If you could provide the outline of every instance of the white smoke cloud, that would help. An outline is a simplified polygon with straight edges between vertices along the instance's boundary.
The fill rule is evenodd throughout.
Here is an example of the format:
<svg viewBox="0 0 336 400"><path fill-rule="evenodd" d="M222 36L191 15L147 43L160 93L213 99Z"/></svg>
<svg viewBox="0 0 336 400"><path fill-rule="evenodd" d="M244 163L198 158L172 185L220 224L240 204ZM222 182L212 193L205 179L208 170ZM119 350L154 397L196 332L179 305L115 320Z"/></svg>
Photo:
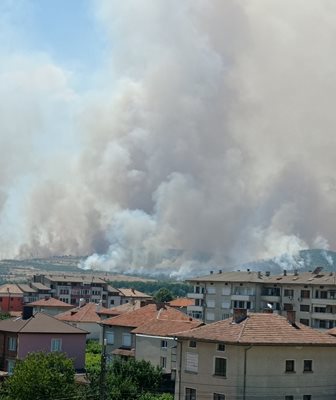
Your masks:
<svg viewBox="0 0 336 400"><path fill-rule="evenodd" d="M286 253L295 258L298 251L316 244L316 237L321 234L333 249L336 238L332 223L336 200L335 184L333 179L336 117L333 109L336 81L334 74L336 59L333 49L336 33L336 4L330 0L273 0L254 2L243 0L134 1L96 0L96 19L103 28L111 45L105 61L94 81L97 85L85 94L72 89L72 75L46 57L17 54L1 65L0 94L4 108L0 120L0 143L4 156L0 161L0 244L13 256L60 254L93 254L83 263L83 267L132 272L156 271L178 276L198 273L214 265L230 268L239 263ZM4 232L8 223L21 234L5 239Z"/></svg>

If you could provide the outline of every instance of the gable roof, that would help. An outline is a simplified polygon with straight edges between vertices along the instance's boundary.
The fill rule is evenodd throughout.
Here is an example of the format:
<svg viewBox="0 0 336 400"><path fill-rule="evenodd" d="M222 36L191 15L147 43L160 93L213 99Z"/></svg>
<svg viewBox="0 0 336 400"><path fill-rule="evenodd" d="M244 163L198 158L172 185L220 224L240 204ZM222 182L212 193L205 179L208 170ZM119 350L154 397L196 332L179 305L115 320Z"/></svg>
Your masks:
<svg viewBox="0 0 336 400"><path fill-rule="evenodd" d="M61 321L58 320L50 315L39 312L27 320L23 320L22 318L9 319L0 321L0 331L20 333L41 333L39 334L48 333L71 334L87 334L88 332Z"/></svg>
<svg viewBox="0 0 336 400"><path fill-rule="evenodd" d="M109 309L102 307L95 303L88 303L83 306L79 308L77 307L57 315L55 318L62 321L75 322L88 322L97 323L101 321L99 313Z"/></svg>
<svg viewBox="0 0 336 400"><path fill-rule="evenodd" d="M17 284L5 284L0 286L0 295L9 295L7 294L14 295L23 295L23 291L21 290Z"/></svg>
<svg viewBox="0 0 336 400"><path fill-rule="evenodd" d="M125 288L118 288L118 290L121 294L122 296L126 297L130 297L139 298L137 297L144 298L151 298L153 297L145 293L139 291L135 289Z"/></svg>
<svg viewBox="0 0 336 400"><path fill-rule="evenodd" d="M117 306L108 309L104 308L103 308L97 312L99 313L97 314L102 315L117 316L121 314L139 309L142 305L141 301L137 300L133 301L135 302L130 302Z"/></svg>
<svg viewBox="0 0 336 400"><path fill-rule="evenodd" d="M195 303L194 299L190 298L177 298L173 300L169 302L168 301L169 306L174 307L185 307L190 306L195 304Z"/></svg>
<svg viewBox="0 0 336 400"><path fill-rule="evenodd" d="M60 307L69 308L73 306L55 298L49 297L50 298L46 298L35 301L27 304L27 306L32 306L51 307Z"/></svg>
<svg viewBox="0 0 336 400"><path fill-rule="evenodd" d="M189 321L191 317L189 317L180 311L166 305L160 306L156 304L150 304L136 310L125 313L118 316L103 320L101 324L112 326L120 326L136 328L147 323L147 322L152 320L157 319L161 321Z"/></svg>
<svg viewBox="0 0 336 400"><path fill-rule="evenodd" d="M200 327L187 332L180 332L175 335L182 339L193 339L203 341L231 343L232 344L242 344L246 345L250 344L259 345L331 345L336 346L336 338L299 323L292 325L286 318L276 314L262 313L249 314L244 320L239 323L234 323L231 318Z"/></svg>
<svg viewBox="0 0 336 400"><path fill-rule="evenodd" d="M205 324L201 321L190 318L190 320L182 321L168 320L154 319L132 330L132 333L139 334L151 335L160 336L165 336L172 335L176 333L190 330Z"/></svg>
<svg viewBox="0 0 336 400"><path fill-rule="evenodd" d="M259 272L253 271L225 271L218 273L214 273L204 276L187 279L186 281L194 283L199 281L200 282L248 282L253 283L260 282L264 282L266 277Z"/></svg>

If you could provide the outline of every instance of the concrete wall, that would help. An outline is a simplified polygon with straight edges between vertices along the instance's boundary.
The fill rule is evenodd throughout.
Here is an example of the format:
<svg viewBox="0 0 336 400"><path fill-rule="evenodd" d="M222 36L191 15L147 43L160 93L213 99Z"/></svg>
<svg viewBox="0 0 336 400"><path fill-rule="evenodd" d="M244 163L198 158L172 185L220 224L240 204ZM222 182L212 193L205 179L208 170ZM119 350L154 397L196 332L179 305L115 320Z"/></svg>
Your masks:
<svg viewBox="0 0 336 400"><path fill-rule="evenodd" d="M74 365L76 370L83 369L85 368L85 358L86 334L18 334L18 347L17 352L19 360L23 358L29 353L42 351L47 352L51 352L51 339L62 339L62 347L61 352L66 353L68 357L74 360Z"/></svg>
<svg viewBox="0 0 336 400"><path fill-rule="evenodd" d="M250 348L247 346L227 345L224 352L216 351L216 343L197 343L197 348L188 348L188 341L183 341L179 346L177 358L179 360L180 347L182 346L182 367L177 375L175 400L184 400L185 387L195 388L197 392L197 399L213 399L213 393L220 393L225 395L228 400L244 399L244 358L246 352L246 385L245 400L265 399L284 400L284 395L293 395L295 400L302 400L303 395L312 395L312 400L331 400L336 398L336 381L335 377L336 359L336 348L324 347L254 346ZM214 356L227 358L227 377L214 377ZM187 353L198 353L198 372L185 372ZM295 360L296 368L295 373L285 372L285 359ZM304 359L313 360L313 372L303 372L303 363Z"/></svg>
<svg viewBox="0 0 336 400"><path fill-rule="evenodd" d="M164 370L165 373L171 373L172 359L172 349L176 346L176 342L173 338L166 339L168 338L150 336L140 335L136 335L135 358L138 360L145 360L151 362L153 365L160 366L161 357L166 357L166 367ZM165 349L161 347L162 340L167 340L167 348ZM173 356L173 361L175 366L175 356Z"/></svg>
<svg viewBox="0 0 336 400"><path fill-rule="evenodd" d="M116 326L112 327L106 326L105 325L104 330L105 338L107 332L114 332L114 343L113 345L107 344L106 350L108 355L109 354L114 350L122 347L122 334L125 333L129 333L135 328L125 327ZM132 346L130 347L134 348L135 346L135 335L132 334Z"/></svg>

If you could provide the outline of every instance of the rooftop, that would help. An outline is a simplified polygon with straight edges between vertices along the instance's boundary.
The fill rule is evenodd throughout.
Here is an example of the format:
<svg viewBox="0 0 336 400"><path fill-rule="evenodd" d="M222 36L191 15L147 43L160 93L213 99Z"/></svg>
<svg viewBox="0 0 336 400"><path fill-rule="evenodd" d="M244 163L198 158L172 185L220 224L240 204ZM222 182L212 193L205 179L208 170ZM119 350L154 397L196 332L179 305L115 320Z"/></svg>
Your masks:
<svg viewBox="0 0 336 400"><path fill-rule="evenodd" d="M264 313L249 314L243 321L236 323L230 318L197 328L190 331L177 333L176 336L183 339L192 339L204 341L220 342L243 345L305 345L336 346L336 338L332 336L299 323L292 325L286 318L276 314Z"/></svg>
<svg viewBox="0 0 336 400"><path fill-rule="evenodd" d="M30 318L26 320L19 318L9 319L0 321L0 331L22 333L48 333L71 334L86 334L86 331L75 327L50 316L50 315L39 312Z"/></svg>
<svg viewBox="0 0 336 400"><path fill-rule="evenodd" d="M49 297L50 298L41 299L30 303L26 305L28 306L32 306L37 307L37 306L44 307L59 307L70 308L73 306L55 298Z"/></svg>
<svg viewBox="0 0 336 400"><path fill-rule="evenodd" d="M23 291L21 290L17 284L5 284L0 286L0 295L9 295L7 294L16 295L23 295Z"/></svg>
<svg viewBox="0 0 336 400"><path fill-rule="evenodd" d="M85 322L98 323L102 321L99 314L109 310L95 303L87 303L81 307L77 307L57 315L56 317L58 320L70 322Z"/></svg>
<svg viewBox="0 0 336 400"><path fill-rule="evenodd" d="M104 308L103 309L98 311L98 314L105 315L115 316L139 309L142 305L141 301L137 300L133 301L135 302L130 302L117 306L108 309Z"/></svg>
<svg viewBox="0 0 336 400"><path fill-rule="evenodd" d="M189 317L180 311L168 306L160 306L156 304L150 304L136 310L125 313L118 316L106 319L102 321L102 324L112 326L120 326L136 328L145 324L155 319L162 321L189 321L191 317Z"/></svg>
<svg viewBox="0 0 336 400"><path fill-rule="evenodd" d="M195 303L194 299L188 298L178 298L173 300L169 302L168 301L169 306L179 308L190 306L195 304Z"/></svg>
<svg viewBox="0 0 336 400"><path fill-rule="evenodd" d="M176 333L190 330L200 326L204 325L202 321L190 318L188 320L182 321L154 319L134 329L131 333L140 334L160 336L165 336L172 335Z"/></svg>
<svg viewBox="0 0 336 400"><path fill-rule="evenodd" d="M89 275L44 275L46 276L44 277L53 282L77 283L96 284L105 284L106 286L106 282L101 278L95 276Z"/></svg>
<svg viewBox="0 0 336 400"><path fill-rule="evenodd" d="M143 298L152 298L152 296L146 294L135 289L123 288L118 288L118 290L121 294L122 296L126 297Z"/></svg>
<svg viewBox="0 0 336 400"><path fill-rule="evenodd" d="M225 271L223 272L214 273L204 276L187 279L189 280L186 281L194 283L198 281L205 282L264 282L265 278L267 279L265 275L259 272L251 271Z"/></svg>

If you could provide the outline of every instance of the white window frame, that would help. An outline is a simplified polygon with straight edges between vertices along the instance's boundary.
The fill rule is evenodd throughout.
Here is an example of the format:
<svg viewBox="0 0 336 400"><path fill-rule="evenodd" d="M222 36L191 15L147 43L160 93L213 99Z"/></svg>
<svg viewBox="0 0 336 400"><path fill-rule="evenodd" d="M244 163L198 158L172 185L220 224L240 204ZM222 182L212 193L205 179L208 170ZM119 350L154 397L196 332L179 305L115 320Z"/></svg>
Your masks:
<svg viewBox="0 0 336 400"><path fill-rule="evenodd" d="M184 399L188 398L187 397L187 392L186 394L187 389L194 390L195 392L195 399L197 399L197 389L193 387L187 386L185 386L184 389Z"/></svg>
<svg viewBox="0 0 336 400"><path fill-rule="evenodd" d="M217 343L216 347L216 351L222 352L226 351L226 345L223 343ZM223 346L224 346L224 349L221 349L218 347Z"/></svg>
<svg viewBox="0 0 336 400"><path fill-rule="evenodd" d="M216 304L215 300L207 300L207 308L215 308Z"/></svg>
<svg viewBox="0 0 336 400"><path fill-rule="evenodd" d="M165 356L160 356L160 367L165 370L167 367L167 357Z"/></svg>
<svg viewBox="0 0 336 400"><path fill-rule="evenodd" d="M214 392L213 394L213 398L214 400L216 395L219 396L223 396L224 398L224 400L225 400L225 394L223 393Z"/></svg>
<svg viewBox="0 0 336 400"><path fill-rule="evenodd" d="M129 333L123 333L122 336L122 346L125 347L131 347L132 345L132 335ZM127 337L127 341L126 339Z"/></svg>
<svg viewBox="0 0 336 400"><path fill-rule="evenodd" d="M113 345L115 340L115 338L114 331L107 331L106 333L105 331L106 344L109 345Z"/></svg>
<svg viewBox="0 0 336 400"><path fill-rule="evenodd" d="M166 339L162 340L161 341L161 349L166 350L167 350L168 346L168 340L164 340Z"/></svg>
<svg viewBox="0 0 336 400"><path fill-rule="evenodd" d="M17 338L13 336L9 336L8 339L8 350L11 351L16 351L17 349Z"/></svg>
<svg viewBox="0 0 336 400"><path fill-rule="evenodd" d="M215 319L215 314L216 313L212 312L207 311L206 314L206 320L210 321L214 321Z"/></svg>
<svg viewBox="0 0 336 400"><path fill-rule="evenodd" d="M62 339L60 338L52 338L51 341L51 352L58 352L62 351ZM56 344L57 342L57 346Z"/></svg>

